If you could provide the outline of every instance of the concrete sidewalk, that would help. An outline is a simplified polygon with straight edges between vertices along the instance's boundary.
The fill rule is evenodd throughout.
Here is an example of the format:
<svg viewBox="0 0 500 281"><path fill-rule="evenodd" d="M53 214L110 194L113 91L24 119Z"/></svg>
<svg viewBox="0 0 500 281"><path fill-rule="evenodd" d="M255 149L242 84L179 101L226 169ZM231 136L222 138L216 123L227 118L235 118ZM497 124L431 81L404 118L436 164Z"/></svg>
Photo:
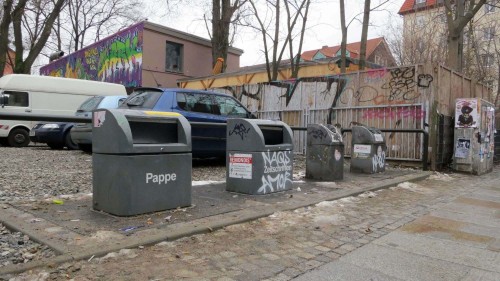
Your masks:
<svg viewBox="0 0 500 281"><path fill-rule="evenodd" d="M336 260L302 275L294 280L435 280L500 280L500 185L498 181L498 176L492 173L477 178L476 184L470 187L470 192L436 208L428 214L364 246L359 248Z"/></svg>
<svg viewBox="0 0 500 281"><path fill-rule="evenodd" d="M231 225L249 221L268 216L276 212L290 210L312 205L324 201L333 200L393 186L402 182L423 180L432 173L408 169L389 169L384 173L370 175L345 173L345 180L338 182L295 181L293 190L266 195L253 196L226 192L224 183L193 187L193 206L189 208L173 210L131 217L117 217L91 210L91 196L83 196L66 200L62 205L47 202L27 204L19 206L1 205L0 221L11 229L19 231L29 235L31 239L51 247L58 255L51 259L8 266L0 268L0 275L25 271L35 267L100 256L122 249L154 244L163 241L169 241L196 234L210 232ZM113 241L96 241L95 237L96 233L106 233Z"/></svg>

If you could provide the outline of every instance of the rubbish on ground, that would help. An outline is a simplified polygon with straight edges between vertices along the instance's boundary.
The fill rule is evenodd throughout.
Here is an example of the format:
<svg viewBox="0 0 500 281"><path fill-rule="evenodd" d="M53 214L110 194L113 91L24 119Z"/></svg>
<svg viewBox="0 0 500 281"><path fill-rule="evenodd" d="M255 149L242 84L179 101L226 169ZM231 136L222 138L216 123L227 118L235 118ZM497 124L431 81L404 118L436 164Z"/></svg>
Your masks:
<svg viewBox="0 0 500 281"><path fill-rule="evenodd" d="M144 225L141 225L137 226L133 226L125 227L118 230L126 232L130 231L143 227L144 227Z"/></svg>
<svg viewBox="0 0 500 281"><path fill-rule="evenodd" d="M64 204L64 201L60 199L54 199L51 201L55 204L60 205Z"/></svg>

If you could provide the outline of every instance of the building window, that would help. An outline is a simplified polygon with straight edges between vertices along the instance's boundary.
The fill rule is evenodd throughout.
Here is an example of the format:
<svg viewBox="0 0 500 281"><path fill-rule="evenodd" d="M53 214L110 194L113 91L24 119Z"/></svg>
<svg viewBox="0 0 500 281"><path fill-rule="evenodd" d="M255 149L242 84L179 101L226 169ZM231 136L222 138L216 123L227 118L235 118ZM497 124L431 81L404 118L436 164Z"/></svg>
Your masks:
<svg viewBox="0 0 500 281"><path fill-rule="evenodd" d="M494 63L494 58L492 54L483 54L485 55L481 55L482 59L483 66L487 67L491 67Z"/></svg>
<svg viewBox="0 0 500 281"><path fill-rule="evenodd" d="M425 0L416 0L415 3L416 5L423 4L427 1Z"/></svg>
<svg viewBox="0 0 500 281"><path fill-rule="evenodd" d="M424 16L422 15L417 15L416 18L416 26L419 27L423 27L424 25Z"/></svg>
<svg viewBox="0 0 500 281"><path fill-rule="evenodd" d="M425 45L423 41L418 41L417 44L417 49L421 54L425 49Z"/></svg>
<svg viewBox="0 0 500 281"><path fill-rule="evenodd" d="M495 8L495 6L488 4L486 4L484 5L485 9L485 14L492 13L494 12Z"/></svg>
<svg viewBox="0 0 500 281"><path fill-rule="evenodd" d="M439 18L442 23L446 23L447 21L447 19L446 14L442 14L438 16L440 17Z"/></svg>
<svg viewBox="0 0 500 281"><path fill-rule="evenodd" d="M183 62L183 45L181 44L176 43L167 41L166 44L166 65L165 70L167 71L182 72L183 70L182 64Z"/></svg>
<svg viewBox="0 0 500 281"><path fill-rule="evenodd" d="M495 34L495 28L493 27L486 27L488 28L484 28L484 40L492 40L494 38Z"/></svg>

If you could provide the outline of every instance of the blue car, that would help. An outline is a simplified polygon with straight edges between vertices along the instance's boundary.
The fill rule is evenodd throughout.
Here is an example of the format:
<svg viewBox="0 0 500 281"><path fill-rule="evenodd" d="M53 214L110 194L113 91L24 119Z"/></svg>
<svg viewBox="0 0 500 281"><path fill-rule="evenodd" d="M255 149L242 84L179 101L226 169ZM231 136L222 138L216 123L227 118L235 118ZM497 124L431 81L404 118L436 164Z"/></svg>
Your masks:
<svg viewBox="0 0 500 281"><path fill-rule="evenodd" d="M92 117L92 111L96 109L103 108L111 109L116 108L128 97L125 96L95 96L88 99L84 102L81 105L77 110L75 115L81 117ZM78 148L86 152L92 152L92 127L90 123L77 123L72 127L70 132L71 138Z"/></svg>
<svg viewBox="0 0 500 281"><path fill-rule="evenodd" d="M37 143L46 143L50 148L55 149L62 149L65 147L70 150L78 149L78 146L73 142L69 133L74 124L73 123L55 122L51 123L37 123L30 131L30 141Z"/></svg>
<svg viewBox="0 0 500 281"><path fill-rule="evenodd" d="M226 145L226 125L227 118L255 118L255 116L237 100L233 97L225 94L207 91L173 88L164 89L158 88L136 88L132 94L125 100L119 108L169 112L178 112L191 122L203 122L204 124L192 124L191 134L192 136L192 147L193 157L197 158L220 157L225 157Z"/></svg>

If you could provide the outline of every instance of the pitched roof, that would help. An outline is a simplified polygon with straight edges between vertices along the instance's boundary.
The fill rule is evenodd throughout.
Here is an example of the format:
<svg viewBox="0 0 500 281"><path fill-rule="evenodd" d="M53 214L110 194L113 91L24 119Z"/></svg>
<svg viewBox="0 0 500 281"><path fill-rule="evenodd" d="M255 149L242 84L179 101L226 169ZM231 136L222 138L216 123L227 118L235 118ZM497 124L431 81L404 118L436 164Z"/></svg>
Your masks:
<svg viewBox="0 0 500 281"><path fill-rule="evenodd" d="M332 47L324 46L320 49L306 51L301 54L301 58L306 61L313 60L314 56L319 52L323 54L326 57L335 57L341 48L340 44ZM366 57L369 57L379 44L385 40L383 37L376 38L367 40L366 51ZM351 53L351 58L359 58L360 52L361 42L354 42L346 45L346 50Z"/></svg>
<svg viewBox="0 0 500 281"><path fill-rule="evenodd" d="M442 1L436 0L426 0L425 3L419 4L417 5L415 0L405 0L398 13L399 14L401 15L414 12L418 10L428 8L432 8L439 5L442 5Z"/></svg>

